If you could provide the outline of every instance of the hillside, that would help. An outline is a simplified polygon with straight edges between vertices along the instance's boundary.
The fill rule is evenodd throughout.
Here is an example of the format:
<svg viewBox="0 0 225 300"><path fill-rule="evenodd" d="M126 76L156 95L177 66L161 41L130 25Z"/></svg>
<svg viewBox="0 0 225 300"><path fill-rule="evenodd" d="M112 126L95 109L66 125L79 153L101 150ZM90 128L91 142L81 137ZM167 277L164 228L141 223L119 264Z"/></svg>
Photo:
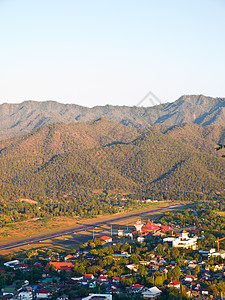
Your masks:
<svg viewBox="0 0 225 300"><path fill-rule="evenodd" d="M14 138L1 143L0 160L1 175L0 184L0 199L9 200L15 200L20 197L24 198L39 199L69 195L74 199L83 195L80 199L85 202L94 189L109 190L114 189L137 195L148 196L154 193L160 193L172 198L185 193L208 193L212 191L220 191L224 189L225 160L200 152L192 146L152 129L138 137L136 132L122 125L106 120L100 120L90 124L63 124L45 125L24 136ZM121 136L121 125L128 135ZM102 147L101 141L103 136L106 142Z"/></svg>
<svg viewBox="0 0 225 300"><path fill-rule="evenodd" d="M224 149L218 152L214 149L219 143L224 144L225 142L225 127L221 126L213 125L203 126L191 123L183 123L183 124L172 126L173 127L162 125L164 126L157 126L154 128L162 132L162 133L171 137L174 139L178 140L194 147L200 151L220 157L224 153Z"/></svg>
<svg viewBox="0 0 225 300"><path fill-rule="evenodd" d="M223 126L225 123L225 99L208 97L201 95L194 95L192 96L183 96L173 103L167 103L152 107L140 107L114 106L108 105L89 108L73 104L63 104L53 101L40 102L32 101L28 101L18 104L9 104L5 103L0 106L0 139L4 139L10 137L27 133L45 124L60 123L89 122L103 117L120 123L133 128L138 128L142 129L156 124L165 124L171 126L177 125L186 122L193 123L204 126L211 125L219 125Z"/></svg>
<svg viewBox="0 0 225 300"><path fill-rule="evenodd" d="M47 159L56 154L78 150L85 150L109 144L122 142L126 143L131 141L139 135L139 134L135 128L132 129L119 123L102 118L89 123L72 123L68 124L64 123L56 123L41 126L29 133L5 140L0 141L0 156L2 157L33 156L31 157L40 156Z"/></svg>

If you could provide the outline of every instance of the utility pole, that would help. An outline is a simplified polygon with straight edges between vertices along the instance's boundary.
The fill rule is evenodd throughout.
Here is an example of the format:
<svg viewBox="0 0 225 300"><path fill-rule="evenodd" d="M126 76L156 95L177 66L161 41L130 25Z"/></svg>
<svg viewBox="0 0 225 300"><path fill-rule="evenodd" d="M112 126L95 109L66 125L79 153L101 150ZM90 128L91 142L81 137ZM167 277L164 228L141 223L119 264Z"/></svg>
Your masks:
<svg viewBox="0 0 225 300"><path fill-rule="evenodd" d="M93 241L94 239L94 235L95 237L94 232L94 227L93 230Z"/></svg>
<svg viewBox="0 0 225 300"><path fill-rule="evenodd" d="M182 300L183 299L182 296L183 296L182 293L182 284L180 279L180 293L181 291L180 299Z"/></svg>
<svg viewBox="0 0 225 300"><path fill-rule="evenodd" d="M112 224L111 227L111 236L113 236L112 231Z"/></svg>

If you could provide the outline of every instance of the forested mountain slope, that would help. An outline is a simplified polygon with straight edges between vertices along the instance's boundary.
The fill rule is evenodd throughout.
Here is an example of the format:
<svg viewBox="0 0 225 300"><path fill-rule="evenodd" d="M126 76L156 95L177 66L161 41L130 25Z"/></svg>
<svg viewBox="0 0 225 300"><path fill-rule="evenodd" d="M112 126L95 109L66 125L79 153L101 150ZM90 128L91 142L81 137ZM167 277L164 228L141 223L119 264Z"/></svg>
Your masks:
<svg viewBox="0 0 225 300"><path fill-rule="evenodd" d="M191 123L183 123L183 124L172 126L173 127L163 125L161 126L156 126L155 129L159 130L163 133L175 139L185 143L194 147L202 152L218 156L218 157L225 153L224 149L218 152L214 149L219 143L224 144L225 142L225 126L218 125L213 125L203 126Z"/></svg>
<svg viewBox="0 0 225 300"><path fill-rule="evenodd" d="M6 156L6 157L29 156L41 156L47 159L53 155L78 150L85 150L96 147L103 146L116 142L117 143L121 142L126 143L131 141L139 135L138 131L134 128L130 128L119 123L102 118L89 123L72 123L68 124L64 123L56 123L41 126L29 133L5 140L0 141L0 153L1 157Z"/></svg>
<svg viewBox="0 0 225 300"><path fill-rule="evenodd" d="M94 189L115 189L143 197L147 197L155 193L174 198L185 193L208 193L212 191L222 191L225 187L225 160L206 153L201 153L191 145L171 137L158 131L151 129L137 137L137 132L119 124L106 120L100 120L91 124L56 124L43 126L24 136L14 138L1 143L0 160L1 177L0 182L0 200L15 200L22 197L34 199L45 199L53 197L68 197L79 198L81 194L90 195Z"/></svg>
<svg viewBox="0 0 225 300"><path fill-rule="evenodd" d="M83 122L92 121L103 117L120 123L130 127L134 127L142 129L156 124L165 124L171 126L180 124L186 122L190 122L204 126L211 125L225 125L225 99L208 97L201 95L194 95L192 96L183 96L173 103L167 103L152 107L140 107L134 106L130 107L124 106L116 106L108 105L89 108L73 104L63 104L53 101L38 102L34 101L28 101L18 104L9 104L5 103L0 106L0 139L3 139L26 133L45 124L58 123L62 122L66 123Z"/></svg>

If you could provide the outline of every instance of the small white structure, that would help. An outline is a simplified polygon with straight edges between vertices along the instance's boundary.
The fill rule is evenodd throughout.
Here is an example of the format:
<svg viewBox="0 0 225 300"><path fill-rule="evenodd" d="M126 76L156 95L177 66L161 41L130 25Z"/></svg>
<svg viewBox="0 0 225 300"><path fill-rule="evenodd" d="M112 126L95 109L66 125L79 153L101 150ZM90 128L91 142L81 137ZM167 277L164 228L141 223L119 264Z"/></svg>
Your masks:
<svg viewBox="0 0 225 300"><path fill-rule="evenodd" d="M160 290L155 286L155 287L150 288L146 291L142 292L142 295L144 299L155 299L163 292Z"/></svg>
<svg viewBox="0 0 225 300"><path fill-rule="evenodd" d="M186 249L190 248L194 250L196 250L196 248L198 237L189 238L188 235L188 231L187 233L184 229L179 237L177 238L171 237L165 238L163 239L163 243L167 243L170 247L187 248Z"/></svg>
<svg viewBox="0 0 225 300"><path fill-rule="evenodd" d="M225 250L220 250L216 252L214 252L208 256L211 257L209 256L214 256L215 258L215 256L219 257L219 256L223 259L225 259Z"/></svg>
<svg viewBox="0 0 225 300"><path fill-rule="evenodd" d="M4 266L9 267L13 267L13 268L18 264L21 262L18 260L12 260L14 261L9 261L4 263Z"/></svg>
<svg viewBox="0 0 225 300"><path fill-rule="evenodd" d="M118 230L118 235L119 237L123 237L124 233L123 230Z"/></svg>
<svg viewBox="0 0 225 300"><path fill-rule="evenodd" d="M50 298L51 296L51 292L45 289L41 289L37 291L36 295L37 299Z"/></svg>
<svg viewBox="0 0 225 300"><path fill-rule="evenodd" d="M137 237L137 241L141 243L145 242L144 241L144 237Z"/></svg>
<svg viewBox="0 0 225 300"><path fill-rule="evenodd" d="M216 252L215 248L210 248L212 249L201 249L199 250L199 254L203 255L201 256L206 256L207 257Z"/></svg>
<svg viewBox="0 0 225 300"><path fill-rule="evenodd" d="M82 298L82 300L86 300L97 299L108 300L112 300L112 295L108 294L90 294L88 297Z"/></svg>
<svg viewBox="0 0 225 300"><path fill-rule="evenodd" d="M144 224L140 221L142 220L138 220L134 225L136 229L136 231L141 232L141 230Z"/></svg>
<svg viewBox="0 0 225 300"><path fill-rule="evenodd" d="M137 272L138 268L138 265L136 264L130 264L125 266L127 267L127 268L135 272Z"/></svg>
<svg viewBox="0 0 225 300"><path fill-rule="evenodd" d="M23 300L32 300L33 299L33 295L31 291L23 291L18 294L18 299Z"/></svg>
<svg viewBox="0 0 225 300"><path fill-rule="evenodd" d="M197 279L192 275L186 275L186 278L185 276L184 281L189 282L195 281Z"/></svg>

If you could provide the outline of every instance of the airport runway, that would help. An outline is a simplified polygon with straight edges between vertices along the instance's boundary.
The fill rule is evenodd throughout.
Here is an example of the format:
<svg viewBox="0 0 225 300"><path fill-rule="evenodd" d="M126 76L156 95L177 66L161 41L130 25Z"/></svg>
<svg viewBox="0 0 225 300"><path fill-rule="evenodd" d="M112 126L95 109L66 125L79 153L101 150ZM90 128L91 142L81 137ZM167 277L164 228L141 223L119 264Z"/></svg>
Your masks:
<svg viewBox="0 0 225 300"><path fill-rule="evenodd" d="M135 217L143 216L148 214L151 213L159 212L170 209L175 209L186 205L172 205L170 206L164 207L139 213L136 213L128 215L110 219L103 221L97 222L99 221L93 220L93 223L85 225L82 225L78 227L70 229L67 229L47 234L21 240L9 243L1 244L0 246L0 250L4 250L18 247L26 245L31 244L37 243L42 241L61 236L73 234L83 231L90 228L91 227L101 226L107 224L113 223L119 221L124 220Z"/></svg>

